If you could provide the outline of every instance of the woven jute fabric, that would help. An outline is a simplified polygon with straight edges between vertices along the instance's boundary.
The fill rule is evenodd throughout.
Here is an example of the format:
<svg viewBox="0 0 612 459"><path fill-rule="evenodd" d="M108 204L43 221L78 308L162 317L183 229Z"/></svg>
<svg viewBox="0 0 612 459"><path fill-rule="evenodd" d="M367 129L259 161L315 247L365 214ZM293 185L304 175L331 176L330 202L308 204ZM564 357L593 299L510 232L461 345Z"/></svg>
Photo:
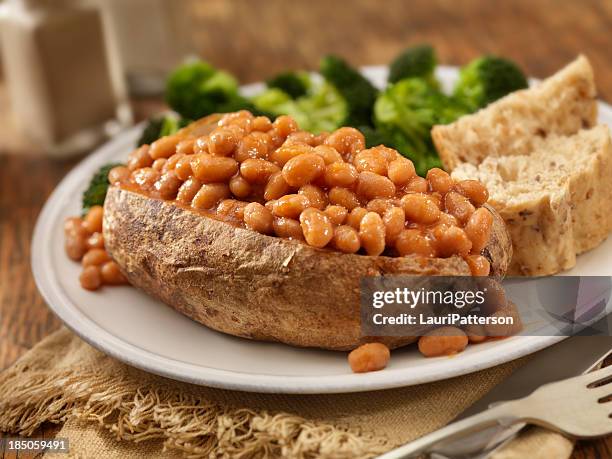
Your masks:
<svg viewBox="0 0 612 459"><path fill-rule="evenodd" d="M69 438L71 457L95 458L184 457L230 458L273 457L304 458L361 458L372 457L443 426L522 364L520 360L468 375L428 384L376 392L326 395L299 395L261 394L222 390L186 384L150 374L126 365L96 350L65 329L61 329L41 342L0 375L0 431L29 436L44 422L64 423L57 437ZM567 458L571 454L573 443L559 435L539 429L531 429L496 454L497 458Z"/></svg>

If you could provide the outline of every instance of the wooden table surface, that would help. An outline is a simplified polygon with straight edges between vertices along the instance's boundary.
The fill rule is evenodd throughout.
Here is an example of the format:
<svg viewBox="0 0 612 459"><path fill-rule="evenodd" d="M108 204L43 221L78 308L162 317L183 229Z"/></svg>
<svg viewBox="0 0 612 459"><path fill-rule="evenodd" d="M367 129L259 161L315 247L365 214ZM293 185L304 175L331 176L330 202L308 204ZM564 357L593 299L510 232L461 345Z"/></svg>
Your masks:
<svg viewBox="0 0 612 459"><path fill-rule="evenodd" d="M388 0L383 2L363 0L353 1L311 0L296 2L281 0L205 1L185 0L182 31L199 54L216 65L232 72L243 82L257 81L286 68L316 69L319 58L326 53L336 53L344 56L356 65L386 64L399 51L411 44L426 42L434 45L442 63L460 65L483 53L493 53L513 58L532 76L546 77L581 53L587 54L594 66L600 97L612 102L612 52L610 46L612 27L612 1L535 0L517 1L412 1ZM37 215L49 194L66 173L77 163L78 158L61 161L51 160L22 138L13 128L4 88L0 85L0 370L8 366L41 339L61 325L45 305L34 284L30 268L30 239ZM578 458L612 457L612 436L606 440L580 443L573 454ZM135 100L136 116L140 118L159 108L161 104Z"/></svg>

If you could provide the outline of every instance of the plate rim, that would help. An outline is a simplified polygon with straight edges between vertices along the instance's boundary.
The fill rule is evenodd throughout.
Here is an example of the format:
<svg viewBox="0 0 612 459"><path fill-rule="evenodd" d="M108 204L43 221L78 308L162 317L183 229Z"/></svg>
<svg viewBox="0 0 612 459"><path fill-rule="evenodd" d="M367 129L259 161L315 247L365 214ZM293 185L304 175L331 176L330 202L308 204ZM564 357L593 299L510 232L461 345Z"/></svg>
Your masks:
<svg viewBox="0 0 612 459"><path fill-rule="evenodd" d="M165 377L189 383L222 389L264 393L308 394L345 393L397 388L442 380L471 373L511 361L555 344L566 338L562 336L519 336L506 339L480 353L466 354L452 358L430 358L430 364L419 366L419 375L412 374L414 368L388 368L383 371L360 374L348 374L316 376L291 376L247 373L204 366L162 356L131 343L125 341L99 325L85 315L63 290L57 278L57 272L50 266L52 257L45 256L45 238L50 239L52 232L48 230L59 216L70 193L82 179L82 172L104 164L106 157L123 145L136 140L142 127L142 122L112 138L83 159L65 176L48 197L37 219L31 242L31 268L36 285L47 305L69 329L90 345L108 355L136 368ZM366 76L386 71L384 66L371 66L361 68ZM612 106L599 100L600 117L603 112L612 119ZM458 67L440 66L436 71L440 74L457 74ZM261 82L243 86L242 90L259 87Z"/></svg>

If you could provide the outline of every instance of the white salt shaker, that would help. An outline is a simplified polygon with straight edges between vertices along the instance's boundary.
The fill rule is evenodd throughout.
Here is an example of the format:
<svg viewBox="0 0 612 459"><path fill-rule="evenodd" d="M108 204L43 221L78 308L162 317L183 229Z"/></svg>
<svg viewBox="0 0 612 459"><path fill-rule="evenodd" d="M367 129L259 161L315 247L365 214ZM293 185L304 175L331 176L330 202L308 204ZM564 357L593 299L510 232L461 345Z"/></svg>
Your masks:
<svg viewBox="0 0 612 459"><path fill-rule="evenodd" d="M67 0L10 0L2 6L0 14L0 30L4 70L13 114L23 133L52 156L67 156L85 151L101 141L109 134L109 129L116 129L131 122L131 114L121 68L116 53L104 38L101 16L97 9Z"/></svg>

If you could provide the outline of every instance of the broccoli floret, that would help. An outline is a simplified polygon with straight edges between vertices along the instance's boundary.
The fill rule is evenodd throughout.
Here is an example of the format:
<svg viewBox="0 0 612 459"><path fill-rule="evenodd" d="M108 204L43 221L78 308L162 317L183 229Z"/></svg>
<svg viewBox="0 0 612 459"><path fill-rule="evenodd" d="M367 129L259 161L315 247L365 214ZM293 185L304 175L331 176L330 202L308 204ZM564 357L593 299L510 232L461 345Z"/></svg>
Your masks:
<svg viewBox="0 0 612 459"><path fill-rule="evenodd" d="M145 144L150 144L159 138L163 123L164 123L164 117L153 117L147 120L146 125L140 137L137 142L137 147Z"/></svg>
<svg viewBox="0 0 612 459"><path fill-rule="evenodd" d="M249 105L247 100L238 95L238 84L235 78L226 72L217 70L208 63L201 61L196 61L182 65L173 72L168 79L166 89L166 101L171 108L183 117L189 119L198 119L213 113L220 113L242 109L248 109Z"/></svg>
<svg viewBox="0 0 612 459"><path fill-rule="evenodd" d="M108 174L111 169L117 166L123 165L119 163L111 163L113 164L108 164L100 168L94 175L90 181L88 187L84 192L82 198L82 211L84 216L91 207L98 205L103 206L109 184L108 178Z"/></svg>
<svg viewBox="0 0 612 459"><path fill-rule="evenodd" d="M277 88L268 88L259 94L253 97L251 101L256 110L270 114L272 119L273 118L280 115L286 115L292 112L296 111L295 106L295 102L291 97L291 96L282 90Z"/></svg>
<svg viewBox="0 0 612 459"><path fill-rule="evenodd" d="M340 127L347 117L347 105L345 101L336 89L327 83L322 84L312 87L307 94L296 99L292 99L289 94L277 88L271 88L266 90L252 99L255 106L259 111L270 113L274 116L287 115L293 117L301 129L317 134L324 131L331 131Z"/></svg>
<svg viewBox="0 0 612 459"><path fill-rule="evenodd" d="M405 49L401 54L396 57L390 65L388 80L389 83L395 83L403 79L412 78L422 78L434 87L438 87L440 85L435 78L434 73L437 62L435 51L430 45L425 44Z"/></svg>
<svg viewBox="0 0 612 459"><path fill-rule="evenodd" d="M346 101L348 111L346 120L341 124L352 126L371 126L373 109L378 92L376 88L362 75L356 70L350 66L342 59L336 56L331 55L323 58L320 65L320 72L327 82L335 87L340 94Z"/></svg>
<svg viewBox="0 0 612 459"><path fill-rule="evenodd" d="M311 85L310 76L305 72L289 72L280 73L266 82L268 88L276 88L282 90L292 98L294 99L306 95Z"/></svg>
<svg viewBox="0 0 612 459"><path fill-rule="evenodd" d="M392 145L392 140L383 132L381 130L371 126L361 126L357 129L364 135L366 143L366 147L370 148L381 145L390 146Z"/></svg>
<svg viewBox="0 0 612 459"><path fill-rule="evenodd" d="M191 120L172 115L167 115L163 116L155 117L149 119L142 134L137 143L137 147L145 144L150 144L161 137L174 134L179 130L189 124Z"/></svg>
<svg viewBox="0 0 612 459"><path fill-rule="evenodd" d="M430 85L422 79L415 78L402 80L394 85L390 85L385 92L380 95L376 102L374 110L374 118L377 129L388 139L389 145L395 148L402 154L408 157L415 163L415 167L420 175L424 175L429 168L439 166L440 162L430 135L431 128L436 124L444 124L452 121L467 112L458 103Z"/></svg>
<svg viewBox="0 0 612 459"><path fill-rule="evenodd" d="M515 63L506 59L494 56L483 56L472 61L461 70L459 80L454 91L454 96L463 103L474 111L514 91L528 87L528 83L525 75Z"/></svg>

